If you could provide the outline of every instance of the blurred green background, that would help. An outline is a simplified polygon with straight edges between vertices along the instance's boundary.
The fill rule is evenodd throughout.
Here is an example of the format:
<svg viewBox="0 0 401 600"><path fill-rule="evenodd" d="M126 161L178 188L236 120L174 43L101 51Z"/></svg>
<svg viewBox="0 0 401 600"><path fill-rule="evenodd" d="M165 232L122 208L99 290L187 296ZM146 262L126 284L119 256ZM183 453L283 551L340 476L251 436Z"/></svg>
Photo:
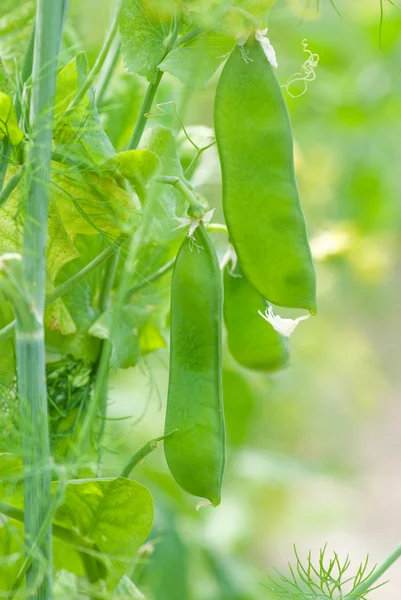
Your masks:
<svg viewBox="0 0 401 600"><path fill-rule="evenodd" d="M310 550L316 555L324 543L344 557L349 554L355 567L369 554L373 564L388 554L401 539L401 405L401 372L399 365L401 266L400 262L401 190L400 176L401 102L401 9L384 0L384 18L380 43L380 0L335 0L341 18L328 0L321 0L318 12L315 0L278 0L269 18L269 35L278 55L280 80L284 85L308 57L303 53L302 40L320 57L315 79L300 98L287 97L294 129L298 178L318 275L319 315L300 326L291 340L291 366L274 376L256 376L236 367L226 351L224 385L229 447L222 506L195 511L195 500L181 492L168 473L161 447L136 469L135 477L150 486L156 502L156 525L133 575L137 584L151 600L269 600L268 579L274 568L285 571L295 543L302 557ZM106 434L105 475L117 475L129 455L163 431L168 369L167 349L153 354L137 368L113 374L109 416L123 419L108 422ZM125 74L122 63L111 87L112 103L105 102L103 120L114 133L114 141L121 148L132 130L123 112L133 124L147 82ZM109 0L71 1L72 20L92 62L97 53L110 19L112 4ZM189 95L174 78L166 76L157 101L177 100L186 125L197 124L212 126L215 77L205 91ZM220 204L221 189L216 150L211 148L194 180L213 206ZM390 583L371 596L379 600L396 600L401 584L401 565L389 571ZM224 252L225 239L214 233L219 249ZM218 210L215 221L223 218Z"/></svg>

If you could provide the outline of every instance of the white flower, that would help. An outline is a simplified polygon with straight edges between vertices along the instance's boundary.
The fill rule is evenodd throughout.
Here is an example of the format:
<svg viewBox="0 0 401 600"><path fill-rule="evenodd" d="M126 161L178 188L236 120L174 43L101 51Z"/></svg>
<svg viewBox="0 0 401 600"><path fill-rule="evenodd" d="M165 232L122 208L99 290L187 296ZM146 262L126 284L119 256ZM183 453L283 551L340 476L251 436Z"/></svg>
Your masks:
<svg viewBox="0 0 401 600"><path fill-rule="evenodd" d="M189 226L188 237L192 237L194 232L201 222L207 225L211 220L213 216L215 209L212 209L205 214L202 218L177 217L176 216L176 220L181 224L175 229L180 229Z"/></svg>
<svg viewBox="0 0 401 600"><path fill-rule="evenodd" d="M287 318L282 318L278 315L275 315L273 311L271 306L268 307L265 313L258 311L261 316L268 322L269 322L276 331L281 335L285 337L290 337L300 322L309 318L310 314L293 319Z"/></svg>
<svg viewBox="0 0 401 600"><path fill-rule="evenodd" d="M227 250L220 263L220 269L223 270L230 262L231 264L231 271L234 271L236 267L238 259L234 248L230 242L228 246Z"/></svg>
<svg viewBox="0 0 401 600"><path fill-rule="evenodd" d="M263 30L259 29L255 31L255 36L256 40L260 42L261 45L268 60L273 67L278 68L278 64L276 54L274 49L270 41L266 36L268 30L267 28Z"/></svg>

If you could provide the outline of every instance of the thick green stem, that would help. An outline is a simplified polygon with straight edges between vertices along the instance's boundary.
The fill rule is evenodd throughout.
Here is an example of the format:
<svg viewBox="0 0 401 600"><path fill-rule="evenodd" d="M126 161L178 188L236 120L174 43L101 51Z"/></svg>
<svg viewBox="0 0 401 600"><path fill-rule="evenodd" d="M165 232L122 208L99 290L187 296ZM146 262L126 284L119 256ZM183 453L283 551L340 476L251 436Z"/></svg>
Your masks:
<svg viewBox="0 0 401 600"><path fill-rule="evenodd" d="M140 113L131 138L128 145L128 150L137 149L141 138L145 129L147 121L147 115L149 114L159 86L163 76L164 72L158 69L155 81L149 83L146 95L141 108Z"/></svg>
<svg viewBox="0 0 401 600"><path fill-rule="evenodd" d="M28 161L24 215L23 256L24 275L31 318L22 320L17 316L17 334L16 338L18 389L20 405L22 450L24 464L25 538L28 554L38 538L51 502L51 482L45 361L44 327L43 323L45 303L47 223L55 89L57 72L57 62L62 31L62 19L65 5L63 0L37 0L35 41L32 74L32 90L30 112L30 121L32 140L28 155ZM32 590L31 597L36 600L52 600L52 557L51 524L48 524L39 548L40 557L34 556L26 575L27 590ZM40 585L35 588L38 577L42 577Z"/></svg>
<svg viewBox="0 0 401 600"><path fill-rule="evenodd" d="M164 72L159 69L157 69L156 77L154 81L149 83L148 89L137 121L132 136L128 145L128 150L137 149L146 126L148 115L150 111L158 89L162 79ZM176 17L173 30L164 55L163 59L167 56L174 46L177 40L181 27L181 20Z"/></svg>
<svg viewBox="0 0 401 600"><path fill-rule="evenodd" d="M361 600L368 591L373 588L378 581L382 576L401 556L401 543L394 550L383 562L382 564L375 568L372 574L367 579L354 589L352 593L345 596L343 600Z"/></svg>

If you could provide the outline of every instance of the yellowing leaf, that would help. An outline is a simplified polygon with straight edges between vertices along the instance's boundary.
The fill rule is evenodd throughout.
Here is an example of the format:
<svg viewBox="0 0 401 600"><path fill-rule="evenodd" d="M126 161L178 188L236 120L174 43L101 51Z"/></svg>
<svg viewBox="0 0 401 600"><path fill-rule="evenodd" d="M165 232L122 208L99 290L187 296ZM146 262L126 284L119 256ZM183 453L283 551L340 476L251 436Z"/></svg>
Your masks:
<svg viewBox="0 0 401 600"><path fill-rule="evenodd" d="M45 324L48 328L59 332L63 335L69 335L75 333L77 328L75 323L63 301L59 298L49 306L46 308L45 317Z"/></svg>
<svg viewBox="0 0 401 600"><path fill-rule="evenodd" d="M102 232L113 235L117 235L122 231L134 224L140 210L139 203L135 203L135 198L118 185L114 178L90 171L86 172L71 168L66 165L52 162L52 196L56 202L64 226L67 232L72 236L78 233L93 235Z"/></svg>
<svg viewBox="0 0 401 600"><path fill-rule="evenodd" d="M48 289L52 289L55 279L62 268L69 262L78 257L78 253L63 225L55 202L52 198L49 204L48 227L47 262ZM18 252L22 250L23 217L20 195L20 190L18 186L5 203L0 212L0 253L7 252ZM65 334L75 332L75 325L61 299L56 304L49 307L46 314L47 318L47 324L53 329ZM6 184L15 173L15 169L9 168L6 178Z"/></svg>
<svg viewBox="0 0 401 600"><path fill-rule="evenodd" d="M7 136L15 147L23 141L24 134L19 128L15 110L11 97L0 91L0 140Z"/></svg>
<svg viewBox="0 0 401 600"><path fill-rule="evenodd" d="M161 348L166 348L167 344L165 339L156 325L150 321L148 321L141 330L139 340L139 344L142 354L147 354L155 351Z"/></svg>
<svg viewBox="0 0 401 600"><path fill-rule="evenodd" d="M49 208L48 242L47 251L47 265L49 278L53 282L61 268L67 263L77 257L78 253L61 222L57 207L54 201L50 201ZM0 212L0 252L21 251L22 247L23 217L23 210L21 210L21 202L18 187L11 195L2 208ZM6 184L15 171L10 168L6 178Z"/></svg>

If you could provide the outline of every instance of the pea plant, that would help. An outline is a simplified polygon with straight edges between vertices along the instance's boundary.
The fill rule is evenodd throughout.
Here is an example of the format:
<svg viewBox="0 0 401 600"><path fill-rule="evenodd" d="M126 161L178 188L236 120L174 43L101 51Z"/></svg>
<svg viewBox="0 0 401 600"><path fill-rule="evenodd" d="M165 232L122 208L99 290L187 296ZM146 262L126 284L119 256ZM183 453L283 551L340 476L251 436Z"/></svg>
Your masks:
<svg viewBox="0 0 401 600"><path fill-rule="evenodd" d="M172 479L201 504L216 506L221 503L225 458L225 430L222 391L222 331L225 327L230 355L243 367L264 373L285 367L289 354L288 339L300 322L317 313L315 273L294 170L293 137L283 89L276 74L278 59L267 35L266 21L274 0L260 2L187 0L120 0L100 52L90 69L85 50L78 51L65 0L3 0L0 17L0 203L1 377L0 598L145 598L136 586L134 566L154 523L152 491L132 478L134 467L162 442ZM117 478L105 477L103 455L110 372L136 366L150 354L168 346L170 357L165 432L133 454ZM309 557L304 567L298 557L290 577L280 576L270 586L278 598L363 598L401 553L398 547L381 566L368 573L366 564L349 580L336 554L326 567L323 552L317 568ZM214 210L198 191L194 178L210 148L216 144L221 165L224 223L213 222ZM184 113L191 108L191 91L203 89L214 75L219 78L215 95L214 130L202 136L202 128L186 127ZM317 58L311 54L297 80L313 81ZM66 595L53 586L61 570L74 582ZM218 256L213 233L225 234L226 254ZM161 86L165 72L176 78L178 92ZM121 54L130 79L115 80ZM279 316L280 307L304 311L294 318Z"/></svg>

